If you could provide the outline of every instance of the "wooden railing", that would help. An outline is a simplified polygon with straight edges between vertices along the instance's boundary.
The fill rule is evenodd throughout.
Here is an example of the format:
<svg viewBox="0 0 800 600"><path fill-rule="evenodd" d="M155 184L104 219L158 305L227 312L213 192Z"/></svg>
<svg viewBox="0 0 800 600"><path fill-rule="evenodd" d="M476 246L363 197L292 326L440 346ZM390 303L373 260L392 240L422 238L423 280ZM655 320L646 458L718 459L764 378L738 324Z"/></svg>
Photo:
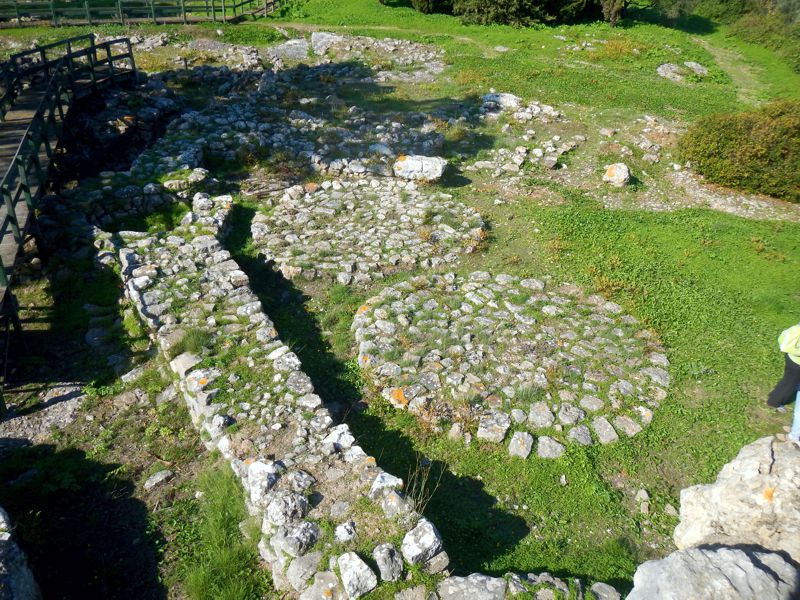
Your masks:
<svg viewBox="0 0 800 600"><path fill-rule="evenodd" d="M59 141L66 112L75 100L101 87L116 84L119 80L135 78L136 72L130 40L123 38L97 43L93 35L74 38L13 55L6 66L21 82L44 74L48 78L39 105L22 137L15 154L8 164L0 184L2 198L0 226L0 244L8 249L12 237L15 247L13 254L4 251L0 257L0 315L16 317L15 303L9 292L13 277L16 258L22 248L29 229L35 221L36 208L46 186L49 168ZM19 214L26 215L25 222L20 222ZM57 57L52 56L61 49L64 53ZM27 210L19 210L23 201ZM87 44L77 50L74 46Z"/></svg>
<svg viewBox="0 0 800 600"><path fill-rule="evenodd" d="M46 1L0 0L0 21L8 21L21 26L27 21L34 22L48 21L56 26L62 24L114 22L125 24L133 22L152 21L152 23L201 21L206 20L222 22L239 19L246 15L260 13L267 14L273 12L278 6L278 0L76 0Z"/></svg>

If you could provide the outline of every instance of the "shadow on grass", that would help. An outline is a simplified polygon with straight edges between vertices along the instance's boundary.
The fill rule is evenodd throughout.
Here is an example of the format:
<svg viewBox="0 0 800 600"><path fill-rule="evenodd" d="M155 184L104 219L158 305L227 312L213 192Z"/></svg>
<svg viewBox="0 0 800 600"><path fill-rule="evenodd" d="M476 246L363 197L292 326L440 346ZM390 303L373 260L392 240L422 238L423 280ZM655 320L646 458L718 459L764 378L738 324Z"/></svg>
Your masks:
<svg viewBox="0 0 800 600"><path fill-rule="evenodd" d="M332 411L349 424L364 450L377 458L380 465L389 471L405 478L417 469L419 456L410 437L399 431L387 427L380 417L363 410L362 396L357 377L348 366L335 355L317 320L304 305L310 298L254 253L251 245L250 226L255 210L235 204L230 215L231 230L225 243L232 256L249 277L251 286L278 330L280 336L298 355L317 392ZM497 508L496 499L485 491L482 481L452 474L443 463L433 463L431 481L435 481L442 472L438 488L423 512L439 527L450 554L451 567L460 574L486 570L493 559L510 551L529 533L525 520Z"/></svg>
<svg viewBox="0 0 800 600"><path fill-rule="evenodd" d="M99 599L162 600L168 597L158 575L158 549L164 542L150 525L146 506L133 495L135 484L120 474L120 465L103 463L89 458L81 451L73 449L59 450L50 445L23 447L24 440L3 438L0 443L0 503L9 513L15 526L17 542L27 554L31 568L45 598L54 600Z"/></svg>

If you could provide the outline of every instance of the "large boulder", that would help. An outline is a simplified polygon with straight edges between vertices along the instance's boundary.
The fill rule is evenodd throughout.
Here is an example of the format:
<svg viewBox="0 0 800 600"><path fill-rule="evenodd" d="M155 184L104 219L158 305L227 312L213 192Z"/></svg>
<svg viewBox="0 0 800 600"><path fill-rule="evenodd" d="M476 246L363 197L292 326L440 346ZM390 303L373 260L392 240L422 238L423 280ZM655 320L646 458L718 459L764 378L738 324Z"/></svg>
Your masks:
<svg viewBox="0 0 800 600"><path fill-rule="evenodd" d="M677 551L660 560L648 561L639 566L634 576L634 587L626 600L683 600L692 599L715 600L786 600L794 598L800 579L796 565L777 553L739 548L720 548L697 548Z"/></svg>
<svg viewBox="0 0 800 600"><path fill-rule="evenodd" d="M724 466L714 484L694 486L681 491L680 521L674 533L674 541L679 549L708 544L736 545L741 544L757 545L767 549L786 552L795 560L800 561L800 450L791 443L779 441L772 437L765 437L745 446L734 460Z"/></svg>
<svg viewBox="0 0 800 600"><path fill-rule="evenodd" d="M441 178L447 165L446 159L439 157L430 157L418 155L401 156L393 165L394 176L403 179L419 181L435 181Z"/></svg>

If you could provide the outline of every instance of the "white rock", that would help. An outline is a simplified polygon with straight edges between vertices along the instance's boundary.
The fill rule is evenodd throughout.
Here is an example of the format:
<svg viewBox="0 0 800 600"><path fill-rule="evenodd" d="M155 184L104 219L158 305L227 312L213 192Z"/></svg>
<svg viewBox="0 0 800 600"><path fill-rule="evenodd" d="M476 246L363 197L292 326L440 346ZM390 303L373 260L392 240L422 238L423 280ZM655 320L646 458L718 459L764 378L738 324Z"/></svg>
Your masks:
<svg viewBox="0 0 800 600"><path fill-rule="evenodd" d="M377 577L367 564L354 552L349 552L340 556L337 560L345 591L349 598L353 599L361 597L376 587L378 583Z"/></svg>
<svg viewBox="0 0 800 600"><path fill-rule="evenodd" d="M718 548L697 548L677 551L660 560L648 561L639 566L634 576L634 587L626 600L685 600L689 599L718 600L748 599L753 600L786 600L794 597L800 580L797 569L779 554L722 547Z"/></svg>
<svg viewBox="0 0 800 600"><path fill-rule="evenodd" d="M393 166L393 171L395 176L402 179L420 181L435 181L441 178L448 164L446 159L439 157L432 157L417 155L411 155L402 157L395 162Z"/></svg>
<svg viewBox="0 0 800 600"><path fill-rule="evenodd" d="M429 560L441 550L443 545L441 536L434 525L426 519L422 518L417 525L404 536L401 547L401 552L406 561L411 564L423 563Z"/></svg>
<svg viewBox="0 0 800 600"><path fill-rule="evenodd" d="M603 181L611 184L616 187L623 187L629 183L631 176L629 168L623 163L617 163L606 166L606 170L603 176Z"/></svg>
<svg viewBox="0 0 800 600"><path fill-rule="evenodd" d="M674 533L674 541L679 549L708 544L755 544L771 550L786 552L796 560L800 560L800 452L792 443L780 442L771 437L765 437L745 446L733 461L724 466L713 484L694 486L681 491L680 521Z"/></svg>

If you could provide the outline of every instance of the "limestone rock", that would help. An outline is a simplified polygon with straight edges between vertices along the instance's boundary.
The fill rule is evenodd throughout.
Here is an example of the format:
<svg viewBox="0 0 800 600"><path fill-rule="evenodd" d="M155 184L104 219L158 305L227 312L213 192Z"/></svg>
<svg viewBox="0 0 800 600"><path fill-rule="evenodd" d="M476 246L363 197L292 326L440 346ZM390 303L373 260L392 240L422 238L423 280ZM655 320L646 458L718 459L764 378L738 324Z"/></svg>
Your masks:
<svg viewBox="0 0 800 600"><path fill-rule="evenodd" d="M683 64L697 75L701 77L706 77L709 73L708 69L704 66L696 62L692 61L687 61Z"/></svg>
<svg viewBox="0 0 800 600"><path fill-rule="evenodd" d="M720 600L748 599L757 600L782 600L794 597L800 578L797 567L776 553L721 547L717 548L697 548L677 551L660 560L648 561L639 566L634 576L634 587L626 600L683 600L687 599Z"/></svg>
<svg viewBox="0 0 800 600"><path fill-rule="evenodd" d="M9 517L5 510L0 507L0 598L12 600L41 600L41 593L27 564L26 556L11 537L12 525Z"/></svg>
<svg viewBox="0 0 800 600"><path fill-rule="evenodd" d="M617 590L608 584L601 582L597 582L590 587L589 591L595 596L596 600L620 600L621 596Z"/></svg>
<svg viewBox="0 0 800 600"><path fill-rule="evenodd" d="M432 157L417 155L402 156L394 163L393 167L394 175L399 178L410 180L423 181L435 181L441 178L447 166L447 160L440 157Z"/></svg>
<svg viewBox="0 0 800 600"><path fill-rule="evenodd" d="M300 595L300 600L344 600L345 596L338 578L332 571L324 571L315 574L313 583Z"/></svg>
<svg viewBox="0 0 800 600"><path fill-rule="evenodd" d="M528 418L530 423L539 428L544 428L549 427L555 422L555 417L545 401L540 401L531 405Z"/></svg>
<svg viewBox="0 0 800 600"><path fill-rule="evenodd" d="M656 70L658 75L671 81L675 82L679 82L683 81L683 77L680 66L671 63L666 63L659 66Z"/></svg>
<svg viewBox="0 0 800 600"><path fill-rule="evenodd" d="M512 456L517 456L524 459L528 457L531 451L533 442L533 436L525 432L515 432L509 444L509 454Z"/></svg>
<svg viewBox="0 0 800 600"><path fill-rule="evenodd" d="M355 552L349 552L342 555L338 558L338 564L345 590L349 598L358 598L364 595L376 587L378 583L376 575L362 559Z"/></svg>
<svg viewBox="0 0 800 600"><path fill-rule="evenodd" d="M630 170L626 164L622 163L616 163L611 165L606 166L606 170L603 176L603 181L611 184L616 187L623 187L629 183L631 178Z"/></svg>
<svg viewBox="0 0 800 600"><path fill-rule="evenodd" d="M426 562L441 551L443 544L441 536L435 526L429 520L422 518L417 525L404 536L401 546L401 552L406 561L411 564L416 564Z"/></svg>
<svg viewBox="0 0 800 600"><path fill-rule="evenodd" d="M403 567L403 562L400 555L392 544L386 543L378 546L374 549L372 555L379 569L382 581L394 581L398 580L402 573Z"/></svg>
<svg viewBox="0 0 800 600"><path fill-rule="evenodd" d="M765 437L745 446L733 461L724 466L713 484L694 486L681 491L680 521L674 533L674 541L679 549L708 544L755 544L771 550L784 551L796 560L800 560L800 452L793 444L779 441L772 437Z"/></svg>
<svg viewBox="0 0 800 600"><path fill-rule="evenodd" d="M511 424L511 420L508 415L500 411L496 411L482 416L480 419L477 434L478 438L498 443L502 442Z"/></svg>
<svg viewBox="0 0 800 600"><path fill-rule="evenodd" d="M503 578L495 578L475 573L467 577L450 577L441 582L438 586L438 592L441 600L460 600L468 598L470 600L504 600L507 584Z"/></svg>
<svg viewBox="0 0 800 600"><path fill-rule="evenodd" d="M152 475L145 481L144 486L144 490L150 490L169 480L174 476L174 471L168 470L162 470Z"/></svg>
<svg viewBox="0 0 800 600"><path fill-rule="evenodd" d="M343 36L328 32L313 32L311 38L311 46L315 54L319 56L326 54L329 49L336 44L344 40Z"/></svg>
<svg viewBox="0 0 800 600"><path fill-rule="evenodd" d="M543 436L539 438L537 449L537 453L540 458L558 458L563 455L565 448L563 445L554 439L548 436Z"/></svg>
<svg viewBox="0 0 800 600"><path fill-rule="evenodd" d="M287 491L277 492L277 494L269 504L264 515L264 522L268 524L277 525L282 525L290 523L303 517L307 514L309 507L307 499L303 496L299 494Z"/></svg>
<svg viewBox="0 0 800 600"><path fill-rule="evenodd" d="M315 574L322 558L322 552L313 552L293 560L286 571L285 576L289 582L296 591L301 592L307 587L308 580Z"/></svg>

